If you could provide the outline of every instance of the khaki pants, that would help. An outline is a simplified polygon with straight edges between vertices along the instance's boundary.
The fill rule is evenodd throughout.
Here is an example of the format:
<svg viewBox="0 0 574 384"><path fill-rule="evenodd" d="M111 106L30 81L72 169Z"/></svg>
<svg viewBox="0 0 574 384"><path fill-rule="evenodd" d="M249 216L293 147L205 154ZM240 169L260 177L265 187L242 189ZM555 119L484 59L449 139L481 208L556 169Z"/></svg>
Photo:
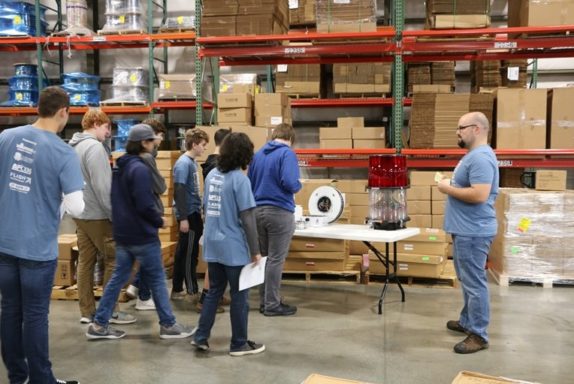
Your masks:
<svg viewBox="0 0 574 384"><path fill-rule="evenodd" d="M77 226L77 231L79 255L77 274L77 285L79 300L80 311L82 317L93 317L96 311L94 292L94 274L98 253L103 256L104 269L103 284L105 286L111 277L115 264L115 244L113 240L112 229L112 223L108 220L88 220L74 219Z"/></svg>

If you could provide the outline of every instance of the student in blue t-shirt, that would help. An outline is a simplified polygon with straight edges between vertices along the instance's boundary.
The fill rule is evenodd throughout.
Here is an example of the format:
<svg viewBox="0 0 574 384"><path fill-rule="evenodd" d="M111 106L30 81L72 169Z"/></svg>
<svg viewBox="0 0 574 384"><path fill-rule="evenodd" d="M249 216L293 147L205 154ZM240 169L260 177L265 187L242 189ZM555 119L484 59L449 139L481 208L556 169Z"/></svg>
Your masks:
<svg viewBox="0 0 574 384"><path fill-rule="evenodd" d="M489 347L487 329L490 320L488 284L485 266L491 244L497 232L497 224L494 203L498 193L499 183L499 176L497 158L488 143L489 121L482 112L472 112L461 116L456 131L459 146L468 150L467 154L461 159L455 169L451 180L441 180L438 185L439 191L448 195L445 208L444 230L452 235L454 248L454 263L457 276L461 283L463 294L464 304L458 320L447 321L447 329L467 334L466 338L454 346L454 352L461 354L473 353Z"/></svg>
<svg viewBox="0 0 574 384"><path fill-rule="evenodd" d="M215 318L218 305L228 282L230 287L231 302L230 307L230 315L232 334L229 352L231 356L240 356L260 353L265 350L265 346L249 340L247 331L249 307L248 302L248 288L239 292L239 278L242 268L252 261L257 262L261 259L254 209L256 205L249 180L244 173L253 156L253 143L245 133L231 133L223 140L216 168L210 172L205 181L203 203L205 215L205 229L203 243L203 256L208 265L210 288L204 300L198 327L192 343L199 351L209 351L208 341Z"/></svg>
<svg viewBox="0 0 574 384"><path fill-rule="evenodd" d="M198 165L195 159L203 154L209 141L209 137L205 131L197 129L186 130L185 139L186 152L177 160L173 170L174 194L174 211L179 225L179 235L177 247L174 259L171 299L176 300L185 299L187 295L190 295L189 299L196 304L199 298L197 278L196 274L199 248L199 240L203 233L203 223L201 213L201 198L199 190L200 186ZM182 288L185 280L186 291Z"/></svg>
<svg viewBox="0 0 574 384"><path fill-rule="evenodd" d="M5 130L0 134L0 209L2 216L0 223L0 293L1 297L0 338L2 342L2 358L8 372L9 383L62 384L78 384L74 381L55 380L49 356L48 314L53 281L57 265L58 247L57 238L62 209L74 216L80 215L84 209L83 191L84 183L78 158L74 150L60 139L57 134L63 130L69 118L69 98L66 92L58 87L46 87L40 93L38 107L38 119L33 124Z"/></svg>

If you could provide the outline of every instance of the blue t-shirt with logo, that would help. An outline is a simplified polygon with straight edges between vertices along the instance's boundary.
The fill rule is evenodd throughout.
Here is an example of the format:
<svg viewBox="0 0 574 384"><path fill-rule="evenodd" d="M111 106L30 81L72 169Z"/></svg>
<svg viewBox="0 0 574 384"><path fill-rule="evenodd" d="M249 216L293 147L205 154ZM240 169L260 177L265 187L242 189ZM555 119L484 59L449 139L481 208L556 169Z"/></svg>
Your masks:
<svg viewBox="0 0 574 384"><path fill-rule="evenodd" d="M477 204L465 202L450 196L446 199L444 229L448 233L464 236L479 237L487 237L496 235L497 231L496 215L494 205L499 190L499 174L497 158L490 146L482 145L470 151L460 160L455 169L451 181L451 185L462 188L469 187L474 184L491 184L491 190L486 202Z"/></svg>
<svg viewBox="0 0 574 384"><path fill-rule="evenodd" d="M203 247L203 257L206 262L215 262L230 266L242 266L251 262L250 254L246 235L240 220L240 212L256 207L249 178L240 170L234 170L224 174L216 168L206 177L204 193L204 207L205 219Z"/></svg>
<svg viewBox="0 0 574 384"><path fill-rule="evenodd" d="M184 184L187 198L187 214L180 212L176 209L174 209L176 216L179 220L186 219L188 215L201 212L201 199L199 191L200 179L199 181L198 167L197 162L186 154L184 154L179 157L174 166L173 173L173 181L174 183Z"/></svg>
<svg viewBox="0 0 574 384"><path fill-rule="evenodd" d="M57 258L58 252L57 238L60 220L60 209L63 195L82 190L84 183L79 160L73 148L63 142L56 134L28 125L16 128L4 130L0 135L0 252L23 259L39 261L49 261Z"/></svg>

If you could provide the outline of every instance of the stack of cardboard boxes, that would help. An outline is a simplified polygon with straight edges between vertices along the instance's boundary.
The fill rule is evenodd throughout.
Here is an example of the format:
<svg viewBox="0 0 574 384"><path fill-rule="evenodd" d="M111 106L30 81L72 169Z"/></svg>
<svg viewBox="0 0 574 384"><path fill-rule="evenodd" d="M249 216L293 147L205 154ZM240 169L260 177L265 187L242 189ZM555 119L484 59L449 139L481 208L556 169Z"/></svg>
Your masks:
<svg viewBox="0 0 574 384"><path fill-rule="evenodd" d="M328 149L331 148L385 148L385 131L384 127L364 127L364 117L342 117L337 119L337 127L323 127L319 129L320 148Z"/></svg>
<svg viewBox="0 0 574 384"><path fill-rule="evenodd" d="M177 242L178 232L177 221L173 212L173 198L174 194L173 183L173 168L177 160L182 153L178 151L158 151L156 159L157 168L162 176L164 177L167 188L166 192L160 197L164 207L164 216L167 222L166 227L159 230L159 235L161 243Z"/></svg>
<svg viewBox="0 0 574 384"><path fill-rule="evenodd" d="M54 286L70 286L76 283L77 252L73 252L73 248L77 246L77 236L74 234L62 234L58 236L58 258L54 281Z"/></svg>
<svg viewBox="0 0 574 384"><path fill-rule="evenodd" d="M316 0L317 32L323 33L336 32L372 32L376 31L376 0Z"/></svg>
<svg viewBox="0 0 574 384"><path fill-rule="evenodd" d="M290 65L278 66L276 76L276 92L283 93L290 95L299 95L319 97L321 92L321 68L320 64L294 64Z"/></svg>
<svg viewBox="0 0 574 384"><path fill-rule="evenodd" d="M487 60L483 61L470 61L471 87L472 92L478 92L482 89L497 88L502 84L501 74L500 61L496 60Z"/></svg>
<svg viewBox="0 0 574 384"><path fill-rule="evenodd" d="M431 83L439 85L447 85L454 89L455 83L455 62L451 61L447 61L443 62L431 62Z"/></svg>
<svg viewBox="0 0 574 384"><path fill-rule="evenodd" d="M430 0L426 2L427 9L426 25L427 29L442 29L465 28L484 28L490 26L490 0Z"/></svg>
<svg viewBox="0 0 574 384"><path fill-rule="evenodd" d="M195 74L158 74L159 79L158 100L173 100L192 99L196 99L196 91Z"/></svg>
<svg viewBox="0 0 574 384"><path fill-rule="evenodd" d="M315 0L297 0L293 1L289 1L289 22L290 26L310 26L316 24L316 4Z"/></svg>
<svg viewBox="0 0 574 384"><path fill-rule="evenodd" d="M460 117L470 111L479 111L484 113L491 122L492 120L494 95L489 94L449 94L415 93L413 99L410 124L410 148L457 148L456 128Z"/></svg>
<svg viewBox="0 0 574 384"><path fill-rule="evenodd" d="M527 72L527 59L515 59L513 60L502 60L500 69L501 71L501 78L502 86L512 88L526 88L527 86L528 75Z"/></svg>
<svg viewBox="0 0 574 384"><path fill-rule="evenodd" d="M568 87L566 88L556 88L549 91L548 96L548 114L547 118L548 136L547 142L550 149L574 149L574 119L574 110L572 107L572 100L574 100L574 87Z"/></svg>
<svg viewBox="0 0 574 384"><path fill-rule="evenodd" d="M574 262L569 251L574 245L571 234L574 227L574 220L571 214L571 208L574 203L574 193L570 191L553 192L549 191L536 191L525 189L501 189L496 204L498 223L498 234L492 245L489 259L492 270L504 280L523 279L534 281L541 279L549 279L554 280L574 278Z"/></svg>
<svg viewBox="0 0 574 384"><path fill-rule="evenodd" d="M407 69L408 92L414 92L414 85L426 85L431 84L431 72L430 63L409 63Z"/></svg>
<svg viewBox="0 0 574 384"><path fill-rule="evenodd" d="M390 92L391 63L356 63L354 64L333 64L333 92L338 95L374 95L379 96Z"/></svg>
<svg viewBox="0 0 574 384"><path fill-rule="evenodd" d="M251 93L220 93L218 96L218 124L240 124L251 125L253 120L253 99Z"/></svg>
<svg viewBox="0 0 574 384"><path fill-rule="evenodd" d="M218 1L208 1L204 2L203 7L201 25L201 32L202 36L229 36L252 35L282 34L287 33L289 25L289 15L288 2L280 0L220 0Z"/></svg>
<svg viewBox="0 0 574 384"><path fill-rule="evenodd" d="M283 123L288 124L292 124L292 118L290 100L287 94L283 93L260 93L255 95L255 125L259 127L267 127L271 128Z"/></svg>

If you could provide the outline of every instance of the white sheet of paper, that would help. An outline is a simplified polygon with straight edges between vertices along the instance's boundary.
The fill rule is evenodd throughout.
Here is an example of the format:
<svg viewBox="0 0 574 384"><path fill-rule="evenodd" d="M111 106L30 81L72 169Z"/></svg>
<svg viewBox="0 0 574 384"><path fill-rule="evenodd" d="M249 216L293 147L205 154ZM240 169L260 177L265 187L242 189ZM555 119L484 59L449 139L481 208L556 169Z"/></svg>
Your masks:
<svg viewBox="0 0 574 384"><path fill-rule="evenodd" d="M262 284L264 282L265 274L265 268L267 257L262 257L259 263L256 265L253 263L244 266L241 271L239 279L239 291L241 291L254 286Z"/></svg>

